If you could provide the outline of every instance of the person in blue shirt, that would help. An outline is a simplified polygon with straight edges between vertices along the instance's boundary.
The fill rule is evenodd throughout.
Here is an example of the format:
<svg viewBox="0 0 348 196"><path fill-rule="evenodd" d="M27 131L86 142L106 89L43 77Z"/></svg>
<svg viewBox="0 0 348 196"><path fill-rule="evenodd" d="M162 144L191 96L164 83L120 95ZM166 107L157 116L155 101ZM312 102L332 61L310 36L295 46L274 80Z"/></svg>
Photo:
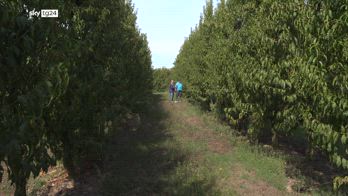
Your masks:
<svg viewBox="0 0 348 196"><path fill-rule="evenodd" d="M180 101L181 97L182 97L183 85L180 81L177 81L176 85L175 83L176 95L176 100L179 101Z"/></svg>
<svg viewBox="0 0 348 196"><path fill-rule="evenodd" d="M172 79L169 86L169 97L170 101L172 101L173 103L174 99L175 87L174 82Z"/></svg>

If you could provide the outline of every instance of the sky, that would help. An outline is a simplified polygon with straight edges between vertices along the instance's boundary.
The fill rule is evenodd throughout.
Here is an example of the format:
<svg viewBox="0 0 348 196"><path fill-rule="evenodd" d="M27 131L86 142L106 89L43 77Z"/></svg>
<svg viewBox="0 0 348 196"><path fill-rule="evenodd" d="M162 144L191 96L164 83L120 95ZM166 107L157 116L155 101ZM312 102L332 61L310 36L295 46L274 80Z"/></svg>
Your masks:
<svg viewBox="0 0 348 196"><path fill-rule="evenodd" d="M194 28L199 21L200 16L203 11L203 7L206 3L206 0L132 0L137 14L137 23L142 33L146 34L149 42L149 46L152 54L152 66L155 68L159 68L163 67L170 68L174 66L173 64L178 53L181 47L184 42L185 38L189 36L191 28Z"/></svg>

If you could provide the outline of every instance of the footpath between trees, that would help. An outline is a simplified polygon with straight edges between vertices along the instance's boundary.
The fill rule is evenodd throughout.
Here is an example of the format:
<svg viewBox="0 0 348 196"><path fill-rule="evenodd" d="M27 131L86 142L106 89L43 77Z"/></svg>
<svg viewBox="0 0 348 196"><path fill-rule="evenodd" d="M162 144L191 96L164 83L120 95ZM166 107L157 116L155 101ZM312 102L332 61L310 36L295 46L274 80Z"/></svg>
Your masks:
<svg viewBox="0 0 348 196"><path fill-rule="evenodd" d="M37 179L29 183L28 191L33 195L268 195L293 195L301 193L310 193L314 195L330 195L329 191L331 184L324 184L328 177L322 166L318 168L305 162L299 154L286 155L282 152L273 149L269 146L252 146L244 138L239 136L228 126L215 119L212 115L202 112L197 108L185 101L178 103L171 103L166 100L166 95L160 94L155 94L146 114L141 116L141 123L130 123L129 130L118 132L110 141L106 152L104 168L92 168L90 173L84 174L82 178L74 182L70 180L62 167L52 168L48 174L43 174Z"/></svg>

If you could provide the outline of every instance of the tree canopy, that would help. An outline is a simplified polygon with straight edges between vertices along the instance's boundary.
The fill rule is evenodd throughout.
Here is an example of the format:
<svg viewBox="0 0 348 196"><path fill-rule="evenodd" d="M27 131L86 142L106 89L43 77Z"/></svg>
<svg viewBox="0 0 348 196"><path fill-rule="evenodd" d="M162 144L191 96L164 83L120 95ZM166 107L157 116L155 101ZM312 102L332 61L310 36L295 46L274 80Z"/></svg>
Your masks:
<svg viewBox="0 0 348 196"><path fill-rule="evenodd" d="M205 108L214 111L231 125L241 130L254 142L263 141L271 141L276 146L280 138L288 138L298 129L305 130L306 138L309 144L307 151L310 157L315 152L325 153L332 163L341 169L348 170L348 123L348 33L348 1L321 1L317 0L305 1L299 0L283 2L274 0L252 1L227 0L221 2L215 10L209 0L198 25L193 31L183 45L175 63L174 73L186 83L187 94L191 100L200 104ZM335 188L344 183L344 178L336 178L335 183Z"/></svg>
<svg viewBox="0 0 348 196"><path fill-rule="evenodd" d="M102 150L110 130L117 130L121 121L126 114L139 111L146 100L147 94L151 92L152 75L151 62L151 56L146 36L140 32L136 24L136 17L131 1L117 0L62 1L46 0L38 0L26 1L0 1L0 112L0 161L6 164L0 166L0 180L5 168L9 174L9 178L16 186L15 195L21 196L26 194L26 182L30 175L38 176L40 170L47 171L48 167L55 164L57 160L62 159L71 176L78 174L87 165L100 165L103 158ZM59 18L42 18L35 16L29 17L29 10L40 10L45 8L54 8L59 10Z"/></svg>

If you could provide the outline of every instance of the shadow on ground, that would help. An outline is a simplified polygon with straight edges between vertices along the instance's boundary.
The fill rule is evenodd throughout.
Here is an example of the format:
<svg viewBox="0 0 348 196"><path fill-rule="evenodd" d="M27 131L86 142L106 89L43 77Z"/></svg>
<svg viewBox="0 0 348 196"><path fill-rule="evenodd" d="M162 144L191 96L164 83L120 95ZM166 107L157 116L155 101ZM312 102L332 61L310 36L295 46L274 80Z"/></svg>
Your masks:
<svg viewBox="0 0 348 196"><path fill-rule="evenodd" d="M214 194L213 189L215 183L202 180L188 183L185 179L180 178L175 175L177 167L188 159L189 153L187 153L176 144L168 128L168 122L169 114L163 106L163 96L159 94L155 94L152 98L152 102L148 111L143 114L141 118L142 123L139 129L135 131L126 131L119 132L111 138L105 155L106 158L104 170L100 172L95 172L75 182L75 185L73 189L62 191L57 195L209 195Z"/></svg>
<svg viewBox="0 0 348 196"><path fill-rule="evenodd" d="M347 195L342 192L333 193L333 187L332 183L334 178L345 174L345 172L334 167L328 162L327 157L322 156L318 155L312 159L307 158L301 154L301 156L297 155L290 155L287 159L287 163L286 174L291 178L297 178L301 180L301 182L294 183L293 187L292 187L294 191L302 193L310 192L314 190L321 192L326 195L330 193L333 195Z"/></svg>
<svg viewBox="0 0 348 196"><path fill-rule="evenodd" d="M274 149L276 150L271 152L267 149L263 149L263 152L268 156L287 155L283 157L286 161L286 166L285 171L286 175L289 179L288 184L294 192L298 193L309 194L315 191L319 195L348 195L343 191L333 192L333 181L335 177L340 176L344 176L348 175L348 173L335 167L329 162L329 158L324 154L320 154L317 150L311 158L307 153L308 143L304 137L298 136L296 138L284 139L280 140L280 145ZM266 146L270 146L269 142Z"/></svg>

